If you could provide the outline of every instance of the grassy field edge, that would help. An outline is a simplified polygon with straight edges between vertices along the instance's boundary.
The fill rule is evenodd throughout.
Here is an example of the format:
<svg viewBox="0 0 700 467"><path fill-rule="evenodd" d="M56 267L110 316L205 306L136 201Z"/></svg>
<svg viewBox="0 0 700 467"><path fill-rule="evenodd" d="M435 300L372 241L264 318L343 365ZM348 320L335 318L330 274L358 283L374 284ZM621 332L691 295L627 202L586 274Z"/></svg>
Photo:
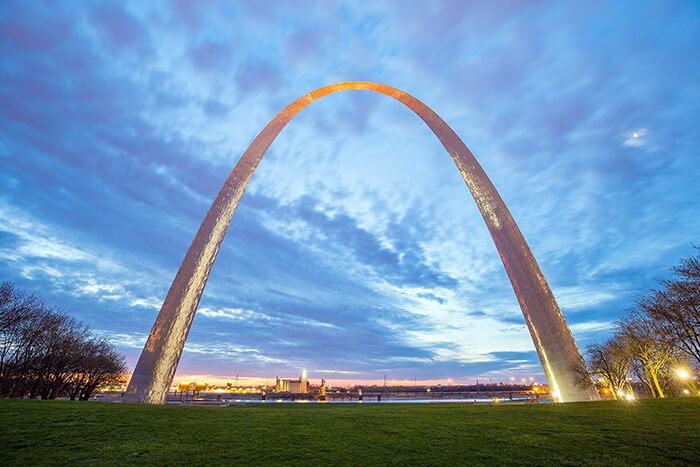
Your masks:
<svg viewBox="0 0 700 467"><path fill-rule="evenodd" d="M315 465L331 463L335 465L444 465L456 463L542 465L699 464L700 454L700 400L694 398L559 404L516 404L485 406L456 404L256 404L227 407L147 406L107 403L0 399L0 465L95 463L110 465L147 464L172 465L216 462L265 465L294 464Z"/></svg>

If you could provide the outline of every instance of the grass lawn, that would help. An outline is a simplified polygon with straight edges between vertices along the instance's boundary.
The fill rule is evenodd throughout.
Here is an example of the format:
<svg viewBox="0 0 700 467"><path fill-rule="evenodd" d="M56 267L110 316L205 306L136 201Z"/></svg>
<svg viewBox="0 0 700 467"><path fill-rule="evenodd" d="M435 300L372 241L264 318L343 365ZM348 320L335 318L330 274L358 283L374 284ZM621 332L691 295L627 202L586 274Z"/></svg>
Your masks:
<svg viewBox="0 0 700 467"><path fill-rule="evenodd" d="M228 407L146 406L92 402L77 402L0 399L0 465L92 464L223 465L241 464L248 465L295 464L316 465L443 465L506 464L553 465L700 464L700 398L559 404L539 404L479 406L456 404L260 404Z"/></svg>

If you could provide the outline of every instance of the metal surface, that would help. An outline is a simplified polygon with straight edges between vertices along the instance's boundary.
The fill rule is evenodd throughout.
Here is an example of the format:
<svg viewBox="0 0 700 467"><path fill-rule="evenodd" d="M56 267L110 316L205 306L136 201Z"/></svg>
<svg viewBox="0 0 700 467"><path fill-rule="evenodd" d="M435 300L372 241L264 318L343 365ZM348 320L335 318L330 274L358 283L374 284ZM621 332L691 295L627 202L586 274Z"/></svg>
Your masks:
<svg viewBox="0 0 700 467"><path fill-rule="evenodd" d="M417 99L395 88L371 82L344 82L320 88L299 98L279 113L259 134L245 152L231 173L217 196L198 231L182 263L162 306L137 365L123 400L125 402L162 404L175 373L191 324L213 264L225 234L245 189L265 152L286 124L301 110L312 102L328 94L344 90L357 89L375 91L391 97L406 105L424 121L439 139L455 163L473 196L495 243L518 300L554 396L562 401L597 400L598 395L593 386L581 388L575 385L573 376L569 369L572 362L582 362L581 355L555 299L527 244L509 212L493 185L474 157L454 131L433 111Z"/></svg>

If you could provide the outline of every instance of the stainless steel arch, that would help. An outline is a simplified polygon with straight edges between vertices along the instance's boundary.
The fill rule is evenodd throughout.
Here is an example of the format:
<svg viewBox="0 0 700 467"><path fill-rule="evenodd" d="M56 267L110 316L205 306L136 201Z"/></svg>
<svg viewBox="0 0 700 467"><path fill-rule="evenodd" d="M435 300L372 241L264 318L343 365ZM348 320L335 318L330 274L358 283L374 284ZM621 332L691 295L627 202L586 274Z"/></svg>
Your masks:
<svg viewBox="0 0 700 467"><path fill-rule="evenodd" d="M124 397L123 402L162 404L172 381L197 307L222 241L241 198L254 172L266 151L283 128L298 112L312 102L328 94L344 90L357 89L375 91L394 98L411 109L427 124L449 153L469 188L492 236L515 292L554 396L561 401L595 400L599 398L592 383L586 387L578 387L570 370L572 363L582 363L582 357L556 301L541 271L514 220L491 182L472 154L452 129L431 109L413 96L392 87L376 83L355 81L335 84L320 88L301 97L285 108L264 128L247 149L229 176L213 203L187 252L162 306L136 367Z"/></svg>

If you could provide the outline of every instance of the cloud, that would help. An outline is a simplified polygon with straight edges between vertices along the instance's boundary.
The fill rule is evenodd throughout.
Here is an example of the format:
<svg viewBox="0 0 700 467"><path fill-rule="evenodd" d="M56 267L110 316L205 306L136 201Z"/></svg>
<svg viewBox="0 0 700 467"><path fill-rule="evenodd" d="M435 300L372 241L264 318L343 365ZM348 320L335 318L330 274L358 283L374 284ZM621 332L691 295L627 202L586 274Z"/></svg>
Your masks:
<svg viewBox="0 0 700 467"><path fill-rule="evenodd" d="M5 13L0 20L0 36L17 47L39 53L50 50L75 39L73 34L74 30L73 24L66 18L54 16L37 4L30 4L22 2L15 2L5 6ZM16 18L32 18L32 21L17 21Z"/></svg>
<svg viewBox="0 0 700 467"><path fill-rule="evenodd" d="M200 71L213 71L222 66L225 66L230 56L229 47L223 44L209 42L205 42L198 45L191 53L191 59L194 66Z"/></svg>
<svg viewBox="0 0 700 467"><path fill-rule="evenodd" d="M274 66L268 62L255 59L250 59L245 61L238 66L236 79L242 94L265 92L273 94L279 91L284 83L282 77Z"/></svg>
<svg viewBox="0 0 700 467"><path fill-rule="evenodd" d="M198 315L204 316L210 318L217 318L229 320L242 320L246 321L255 320L263 320L267 321L272 319L270 316L249 310L241 309L211 309L207 307L198 308Z"/></svg>
<svg viewBox="0 0 700 467"><path fill-rule="evenodd" d="M283 107L310 90L337 81L366 79L405 88L444 117L475 154L517 220L580 343L602 338L634 292L648 286L698 242L696 132L698 67L697 12L687 6L631 3L574 5L549 2L441 2L396 9L396 3L380 1L359 9L348 3L312 3L303 9L285 4L182 2L155 4L43 5L10 0L0 8L0 197L0 271L9 279L111 335L133 365L178 267L214 196L251 140ZM541 371L506 274L463 180L437 140L411 112L384 96L361 91L333 94L313 104L284 129L258 169L236 213L207 286L180 366L193 374L287 374L298 367L334 369L332 374L362 377L504 377Z"/></svg>
<svg viewBox="0 0 700 467"><path fill-rule="evenodd" d="M150 53L150 48L148 34L147 30L141 25L139 21L127 12L115 5L108 4L92 10L91 19L92 23L96 30L107 42L110 47L119 50L133 50L140 54Z"/></svg>

